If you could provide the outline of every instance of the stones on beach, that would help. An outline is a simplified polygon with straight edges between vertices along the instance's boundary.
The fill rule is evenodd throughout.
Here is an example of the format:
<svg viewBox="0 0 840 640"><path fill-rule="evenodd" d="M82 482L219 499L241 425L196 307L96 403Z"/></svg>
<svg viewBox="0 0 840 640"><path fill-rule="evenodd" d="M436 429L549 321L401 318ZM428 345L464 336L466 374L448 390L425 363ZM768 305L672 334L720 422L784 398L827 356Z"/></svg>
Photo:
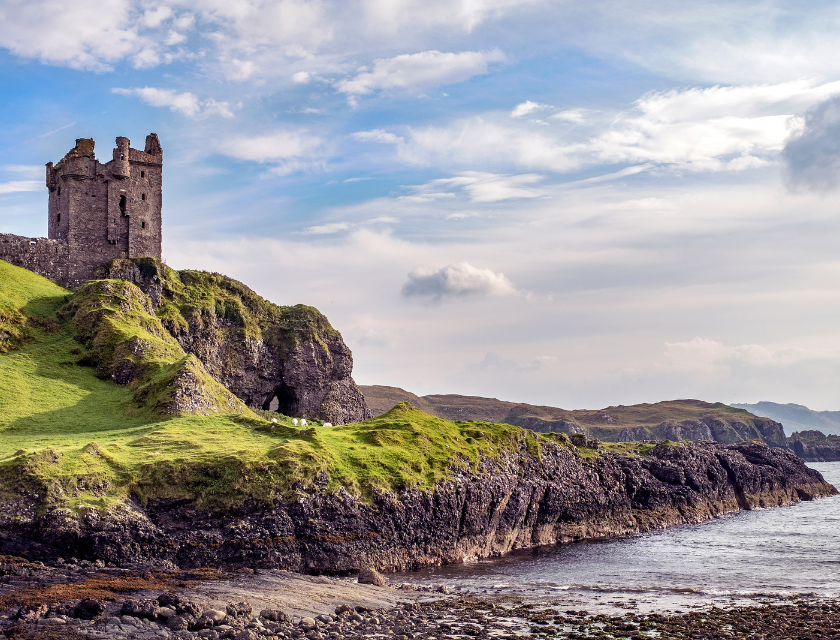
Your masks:
<svg viewBox="0 0 840 640"><path fill-rule="evenodd" d="M158 601L150 599L137 600L129 599L123 605L120 614L140 618L153 619L157 618L160 608Z"/></svg>
<svg viewBox="0 0 840 640"><path fill-rule="evenodd" d="M238 618L250 616L252 612L252 606L247 602L240 602L236 603L228 603L226 607L226 613L233 618Z"/></svg>
<svg viewBox="0 0 840 640"><path fill-rule="evenodd" d="M359 570L358 581L359 584L368 584L383 587L387 584L385 579L381 574L371 567L364 564Z"/></svg>
<svg viewBox="0 0 840 640"><path fill-rule="evenodd" d="M92 620L103 614L107 608L104 604L93 598L85 598L75 606L73 612L73 617L88 620Z"/></svg>
<svg viewBox="0 0 840 640"><path fill-rule="evenodd" d="M186 629L190 626L190 620L187 616L175 615L165 622L170 631L182 631Z"/></svg>
<svg viewBox="0 0 840 640"><path fill-rule="evenodd" d="M265 609L260 612L260 617L273 622L284 622L288 620L288 618L284 612L278 609Z"/></svg>

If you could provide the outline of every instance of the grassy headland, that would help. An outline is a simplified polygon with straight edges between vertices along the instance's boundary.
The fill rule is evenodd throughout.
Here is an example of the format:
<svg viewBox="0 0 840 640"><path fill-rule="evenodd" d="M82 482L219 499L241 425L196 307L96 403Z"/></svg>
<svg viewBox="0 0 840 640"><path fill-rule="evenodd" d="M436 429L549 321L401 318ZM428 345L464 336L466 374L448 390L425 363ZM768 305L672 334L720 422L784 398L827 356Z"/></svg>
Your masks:
<svg viewBox="0 0 840 640"><path fill-rule="evenodd" d="M543 437L515 426L477 422L458 422L430 416L405 403L374 419L337 427L293 426L291 418L277 414L255 413L227 401L227 391L198 367L195 373L205 396L222 398L212 411L164 411L174 375L192 362L155 316L144 293L126 281L93 281L74 294L31 272L0 262L0 309L3 313L4 353L0 354L0 498L8 500L23 494L37 494L42 507L106 507L133 495L142 501L160 498L182 498L207 507L235 504L247 498L266 501L294 490L295 482L319 482L366 496L379 489L398 490L407 487L430 487L457 468L475 468L481 456L493 458L524 443L536 454ZM189 299L200 309L194 294L180 293L178 311L182 315ZM219 287L226 286L209 273L189 277ZM220 301L213 293L214 309Z"/></svg>

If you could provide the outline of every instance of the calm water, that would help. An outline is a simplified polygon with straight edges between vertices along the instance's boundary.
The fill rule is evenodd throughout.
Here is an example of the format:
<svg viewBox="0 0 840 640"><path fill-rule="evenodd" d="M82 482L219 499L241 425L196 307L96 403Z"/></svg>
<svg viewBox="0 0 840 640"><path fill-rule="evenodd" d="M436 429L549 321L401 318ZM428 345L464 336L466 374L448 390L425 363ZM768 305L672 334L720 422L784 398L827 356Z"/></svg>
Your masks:
<svg viewBox="0 0 840 640"><path fill-rule="evenodd" d="M680 609L711 604L743 603L769 596L808 594L840 597L840 496L782 508L742 512L699 525L690 525L614 541L569 544L513 553L501 558L389 576L392 580L423 584L443 584L455 589L493 593L508 593L540 599L561 598L571 604L634 607L641 609ZM822 473L827 481L840 488L840 462L808 464Z"/></svg>

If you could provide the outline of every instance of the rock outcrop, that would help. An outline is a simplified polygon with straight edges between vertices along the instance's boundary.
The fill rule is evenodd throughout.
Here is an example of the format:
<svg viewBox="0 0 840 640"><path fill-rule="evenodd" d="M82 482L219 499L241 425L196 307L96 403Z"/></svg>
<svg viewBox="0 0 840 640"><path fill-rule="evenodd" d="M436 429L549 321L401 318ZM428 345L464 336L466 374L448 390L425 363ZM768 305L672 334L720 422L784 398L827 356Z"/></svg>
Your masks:
<svg viewBox="0 0 840 640"><path fill-rule="evenodd" d="M222 275L196 271L175 271L152 259L115 260L100 269L98 275L104 278L128 280L142 289L150 298L165 327L185 351L199 358L209 373L249 406L276 410L286 415L311 418L341 424L363 420L371 416L365 401L352 378L352 354L339 333L317 309L303 305L283 307L267 302L242 283Z"/></svg>
<svg viewBox="0 0 840 640"><path fill-rule="evenodd" d="M0 513L0 554L26 548L30 557L57 555L100 559L121 564L143 561L171 562L183 567L214 566L262 566L317 573L353 571L364 565L388 572L503 554L514 549L591 538L607 538L706 520L736 510L779 506L836 494L837 490L790 452L756 443L722 445L713 443L659 444L646 455L623 455L605 452L584 460L574 447L547 441L536 454L525 444L497 459L485 459L477 473L459 471L430 490L410 489L398 493L380 492L369 503L342 490L326 492L324 479L272 504L245 503L222 511L199 511L184 501L151 502L144 507L130 502L105 514L91 510L74 516L64 509L39 514L24 496Z"/></svg>
<svg viewBox="0 0 840 640"><path fill-rule="evenodd" d="M793 433L788 440L793 451L804 460L815 462L832 461L840 461L840 436L834 435L826 435L820 431L814 430L806 430Z"/></svg>

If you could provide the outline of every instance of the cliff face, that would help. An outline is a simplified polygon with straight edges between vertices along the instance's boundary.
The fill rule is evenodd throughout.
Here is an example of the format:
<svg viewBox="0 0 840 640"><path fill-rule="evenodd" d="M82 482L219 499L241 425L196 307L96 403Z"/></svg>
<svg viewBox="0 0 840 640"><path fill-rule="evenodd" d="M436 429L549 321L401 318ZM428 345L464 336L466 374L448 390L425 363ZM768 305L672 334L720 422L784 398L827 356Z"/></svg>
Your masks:
<svg viewBox="0 0 840 640"><path fill-rule="evenodd" d="M250 406L275 409L286 415L313 418L340 424L363 420L370 415L364 400L351 376L353 364L352 354L340 335L317 309L301 305L282 307L268 302L241 283L221 275L195 271L176 272L156 261L149 260L116 260L103 267L98 275L104 278L127 280L136 284L150 297L165 327L185 351L198 357L212 376Z"/></svg>
<svg viewBox="0 0 840 640"><path fill-rule="evenodd" d="M515 549L587 538L606 538L703 521L734 510L782 506L838 493L792 453L755 443L659 445L644 456L606 453L584 460L576 449L550 442L543 445L538 457L529 453L527 444L495 461L486 460L478 473L460 472L430 490L406 490L397 494L382 491L368 504L340 489L334 493L324 491L329 479L322 474L310 487L298 487L294 497L268 505L249 503L223 512L197 511L183 501L125 505L103 517L93 510L75 517L60 509L39 517L23 497L0 514L0 552L12 552L24 545L31 555L98 558L117 563L140 561L171 561L182 567L236 565L272 567L309 572L351 571L366 563L383 570L401 570L502 554Z"/></svg>
<svg viewBox="0 0 840 640"><path fill-rule="evenodd" d="M791 434L789 440L792 450L801 458L808 461L840 461L840 436L834 435L826 435L820 431L814 430L805 430Z"/></svg>

